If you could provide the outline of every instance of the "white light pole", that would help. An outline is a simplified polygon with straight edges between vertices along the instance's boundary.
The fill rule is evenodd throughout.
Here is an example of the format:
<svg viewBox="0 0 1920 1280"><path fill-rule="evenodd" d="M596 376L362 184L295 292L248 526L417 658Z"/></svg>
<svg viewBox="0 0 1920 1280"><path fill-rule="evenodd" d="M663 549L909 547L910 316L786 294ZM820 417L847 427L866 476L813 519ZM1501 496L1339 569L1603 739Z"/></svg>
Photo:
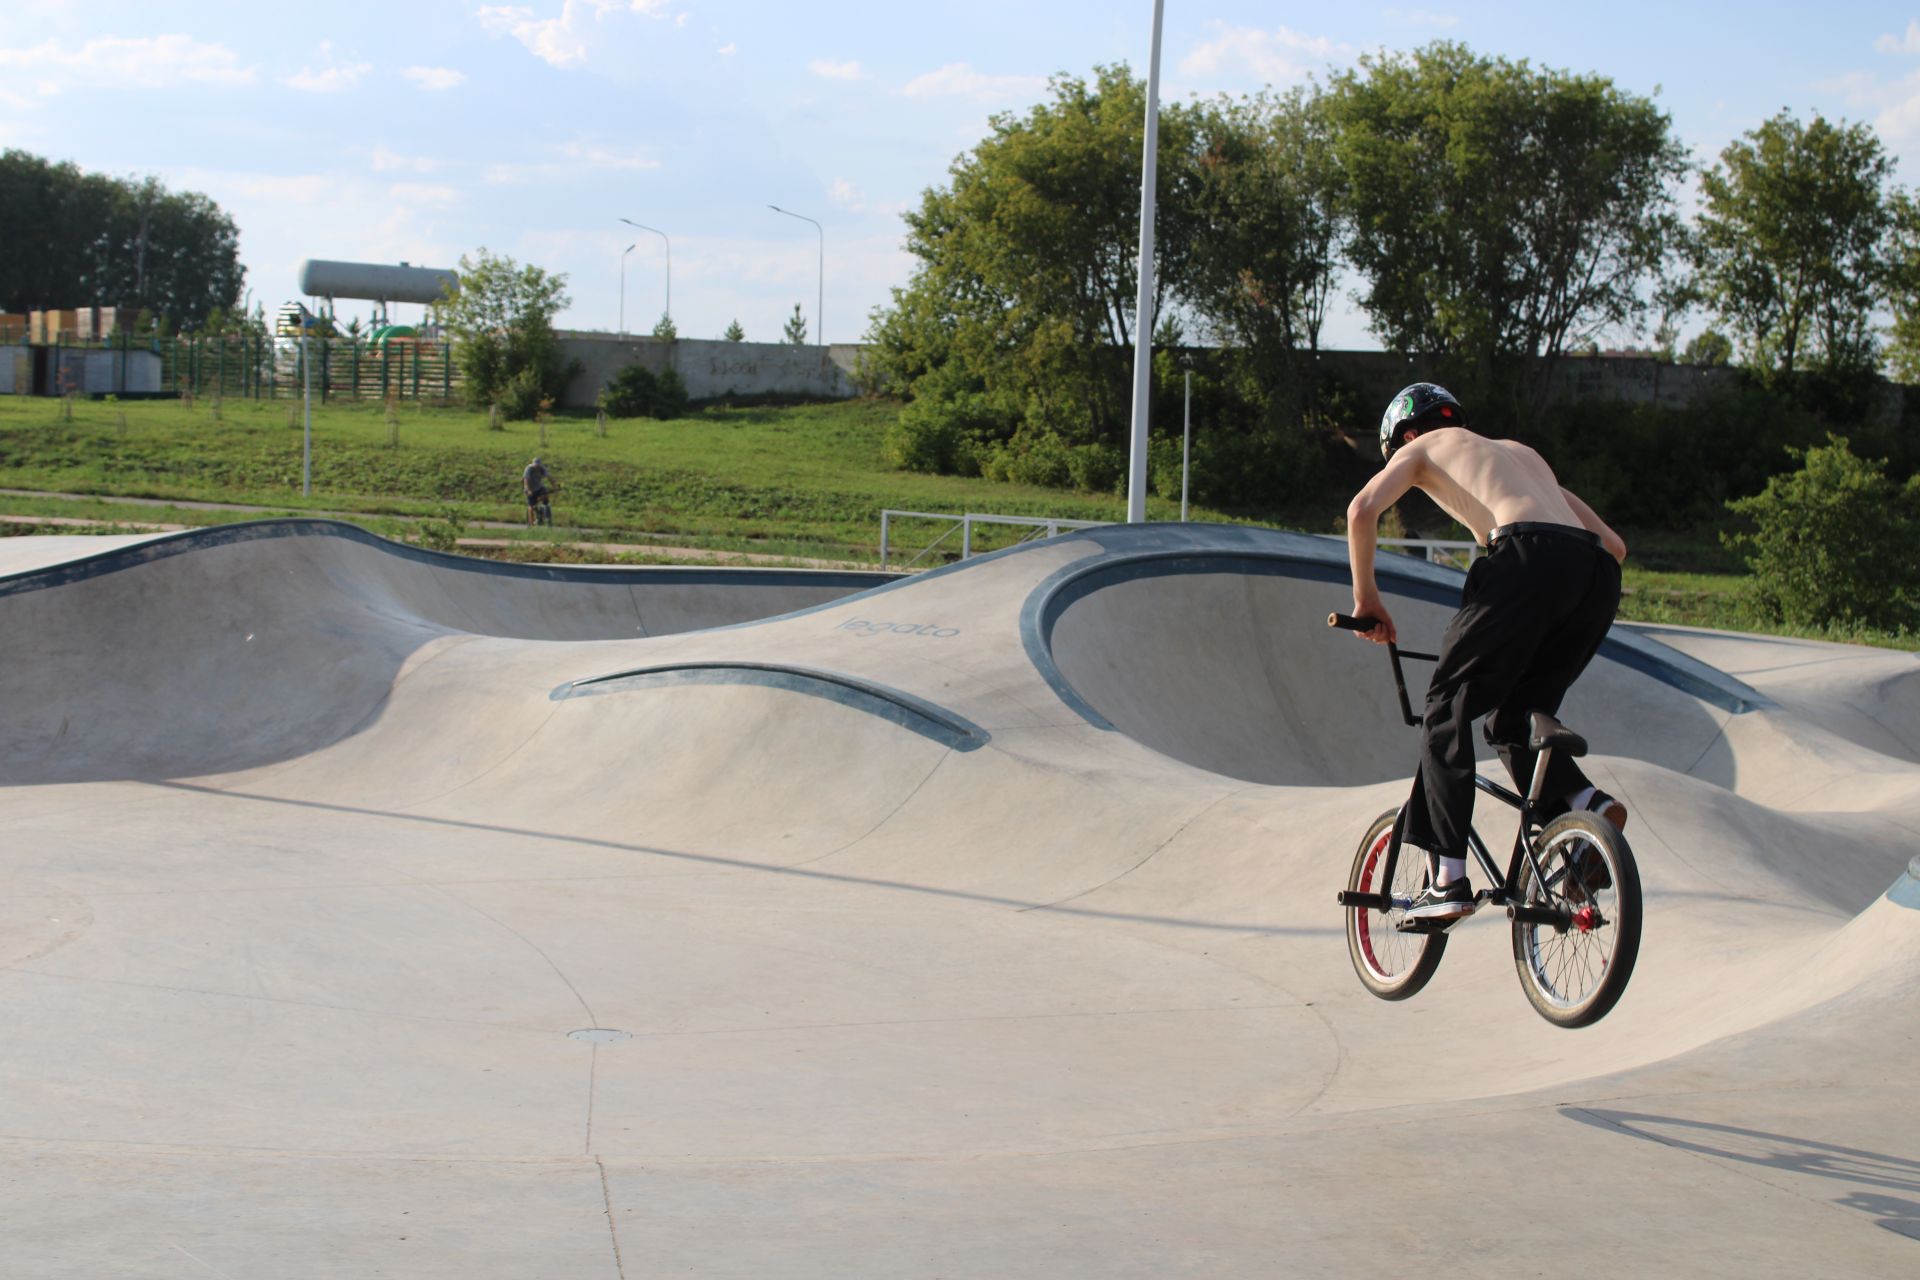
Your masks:
<svg viewBox="0 0 1920 1280"><path fill-rule="evenodd" d="M300 314L302 362L304 385L303 472L303 496L310 496L311 490L311 385L310 332L314 318L303 305Z"/></svg>
<svg viewBox="0 0 1920 1280"><path fill-rule="evenodd" d="M620 316L618 333L623 339L626 335L624 320L624 270L626 257L637 245L631 244L620 254Z"/></svg>
<svg viewBox="0 0 1920 1280"><path fill-rule="evenodd" d="M660 235L666 246L666 272L665 307L664 316L671 323L671 251L670 238L662 231L645 226L624 217L618 220L637 229Z"/></svg>
<svg viewBox="0 0 1920 1280"><path fill-rule="evenodd" d="M1128 492L1128 523L1145 522L1148 469L1148 441L1154 282L1153 278L1155 193L1157 178L1157 143L1158 89L1164 0L1155 0L1145 118L1137 294L1132 432Z"/></svg>
<svg viewBox="0 0 1920 1280"><path fill-rule="evenodd" d="M773 211L811 223L819 234L819 279L815 323L817 344L824 346L824 327L823 310L824 288L824 230L816 220L781 208L777 206L768 205Z"/></svg>

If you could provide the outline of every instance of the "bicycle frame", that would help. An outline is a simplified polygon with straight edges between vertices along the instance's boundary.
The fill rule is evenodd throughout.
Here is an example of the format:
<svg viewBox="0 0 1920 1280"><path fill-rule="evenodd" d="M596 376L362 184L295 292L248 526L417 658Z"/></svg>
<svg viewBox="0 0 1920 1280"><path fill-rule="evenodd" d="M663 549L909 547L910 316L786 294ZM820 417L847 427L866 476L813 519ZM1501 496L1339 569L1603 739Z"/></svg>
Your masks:
<svg viewBox="0 0 1920 1280"><path fill-rule="evenodd" d="M1564 929L1571 923L1571 912L1515 901L1510 887L1518 881L1523 858L1532 866L1534 884L1547 884L1547 878L1537 856L1532 837L1545 825L1539 818L1540 801L1553 748L1547 747L1538 753L1528 795L1522 796L1476 773L1476 789L1518 810L1521 818L1504 875L1474 825L1468 827L1469 848L1487 876L1490 886L1476 894L1476 907L1483 902L1507 906L1509 918ZM1410 727L1420 727L1421 719L1413 713L1400 660L1438 661L1438 655L1401 650L1395 641L1387 645L1403 719ZM1340 905L1381 911L1406 908L1408 902L1395 902L1390 895L1343 890L1336 895ZM1405 805L1394 823L1379 884L1391 885L1402 845ZM1458 921L1449 919L1425 927L1444 930ZM1330 625L1341 625L1336 614L1329 618Z"/></svg>

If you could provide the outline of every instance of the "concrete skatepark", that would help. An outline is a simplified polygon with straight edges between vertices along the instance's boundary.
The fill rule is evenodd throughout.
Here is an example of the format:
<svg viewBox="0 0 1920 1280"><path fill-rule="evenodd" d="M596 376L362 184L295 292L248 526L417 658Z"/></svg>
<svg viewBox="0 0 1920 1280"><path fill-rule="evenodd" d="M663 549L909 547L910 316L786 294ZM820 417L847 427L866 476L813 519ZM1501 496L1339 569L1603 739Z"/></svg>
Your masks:
<svg viewBox="0 0 1920 1280"><path fill-rule="evenodd" d="M1517 985L1504 918L1461 925L1432 986L1403 1005L1369 997L1352 974L1334 898L1366 823L1402 798L1413 752L1379 650L1323 626L1350 599L1339 542L1228 526L1116 525L897 579L851 573L507 566L434 555L324 521L276 521L152 538L0 539L0 830L0 1186L0 1271L17 1276L1344 1276L1362 1273L1910 1276L1920 1269L1920 666L1912 653L1622 624L1562 712L1595 746L1589 772L1625 801L1646 896L1646 939L1626 998L1598 1026L1569 1033L1537 1018ZM1460 575L1387 557L1381 579L1409 645L1439 635ZM1483 803L1480 828L1502 850L1512 823Z"/></svg>

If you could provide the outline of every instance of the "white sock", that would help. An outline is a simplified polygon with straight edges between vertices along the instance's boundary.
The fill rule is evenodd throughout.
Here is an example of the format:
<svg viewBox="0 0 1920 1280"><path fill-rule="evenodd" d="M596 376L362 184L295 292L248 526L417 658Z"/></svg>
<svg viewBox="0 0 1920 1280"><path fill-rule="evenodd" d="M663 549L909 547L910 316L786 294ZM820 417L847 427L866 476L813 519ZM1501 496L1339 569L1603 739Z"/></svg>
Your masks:
<svg viewBox="0 0 1920 1280"><path fill-rule="evenodd" d="M1572 811L1585 811L1591 803L1596 793L1596 788L1590 785L1585 787L1569 799L1569 806Z"/></svg>
<svg viewBox="0 0 1920 1280"><path fill-rule="evenodd" d="M1464 858L1437 857L1435 860L1438 865L1438 871L1434 885L1439 888L1444 888L1457 880L1464 878L1466 874L1466 863Z"/></svg>

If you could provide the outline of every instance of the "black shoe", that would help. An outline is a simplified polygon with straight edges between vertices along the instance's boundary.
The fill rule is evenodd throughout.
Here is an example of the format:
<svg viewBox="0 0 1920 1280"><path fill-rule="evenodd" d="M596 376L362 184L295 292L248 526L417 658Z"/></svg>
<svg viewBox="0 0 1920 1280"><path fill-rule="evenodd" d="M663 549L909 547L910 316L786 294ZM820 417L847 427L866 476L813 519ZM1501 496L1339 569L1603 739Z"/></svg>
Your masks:
<svg viewBox="0 0 1920 1280"><path fill-rule="evenodd" d="M1613 883L1605 858L1588 842L1581 840L1570 845L1566 856L1568 869L1566 878L1570 897L1578 900L1611 887Z"/></svg>
<svg viewBox="0 0 1920 1280"><path fill-rule="evenodd" d="M1623 831L1629 814L1625 805L1607 793L1595 789L1592 797L1587 804L1586 809L1600 816L1617 830Z"/></svg>
<svg viewBox="0 0 1920 1280"><path fill-rule="evenodd" d="M1443 888L1435 888L1429 883L1412 901L1402 918L1411 921L1449 921L1471 914L1476 908L1475 896L1467 879L1461 877Z"/></svg>

